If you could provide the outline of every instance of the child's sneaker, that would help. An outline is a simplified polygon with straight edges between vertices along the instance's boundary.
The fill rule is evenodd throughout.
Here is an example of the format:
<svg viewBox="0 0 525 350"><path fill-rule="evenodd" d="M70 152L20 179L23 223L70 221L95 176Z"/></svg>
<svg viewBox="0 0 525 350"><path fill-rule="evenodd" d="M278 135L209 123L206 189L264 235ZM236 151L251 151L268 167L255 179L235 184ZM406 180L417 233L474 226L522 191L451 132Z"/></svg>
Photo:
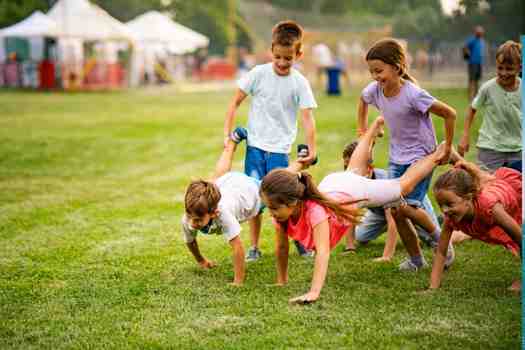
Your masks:
<svg viewBox="0 0 525 350"><path fill-rule="evenodd" d="M246 140L248 136L248 133L246 128L241 127L237 127L231 132L230 137L230 138L234 143L238 144L244 140Z"/></svg>
<svg viewBox="0 0 525 350"><path fill-rule="evenodd" d="M297 157L302 158L307 157L309 154L309 149L308 145L304 144L298 144L297 147ZM314 165L318 163L318 158L317 156L311 164L312 165Z"/></svg>
<svg viewBox="0 0 525 350"><path fill-rule="evenodd" d="M262 255L261 251L257 248L255 247L253 247L249 249L246 255L245 260L248 262L250 262L258 260Z"/></svg>
<svg viewBox="0 0 525 350"><path fill-rule="evenodd" d="M422 265L418 266L412 262L412 261L409 256L408 258L403 261L399 266L399 270L401 271L410 272L416 272L420 270L428 267L428 265L425 259L423 257L422 261Z"/></svg>
<svg viewBox="0 0 525 350"><path fill-rule="evenodd" d="M300 253L300 256L304 258L314 258L315 256L315 251L307 251L309 250L305 251L304 253Z"/></svg>

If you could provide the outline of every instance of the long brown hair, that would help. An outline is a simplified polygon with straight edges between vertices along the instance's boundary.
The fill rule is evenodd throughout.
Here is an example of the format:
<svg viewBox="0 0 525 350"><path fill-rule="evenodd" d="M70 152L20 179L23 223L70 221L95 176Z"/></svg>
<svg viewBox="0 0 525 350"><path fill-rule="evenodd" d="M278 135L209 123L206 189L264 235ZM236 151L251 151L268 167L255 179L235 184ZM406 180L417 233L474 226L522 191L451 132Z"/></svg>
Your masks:
<svg viewBox="0 0 525 350"><path fill-rule="evenodd" d="M407 56L404 48L398 41L392 38L385 38L375 43L368 51L366 55L366 60L379 60L396 68L398 71L401 78L405 79L417 84L417 80L411 76L408 72Z"/></svg>
<svg viewBox="0 0 525 350"><path fill-rule="evenodd" d="M478 195L480 188L479 180L465 169L459 168L452 168L439 176L434 184L433 189L434 193L440 190L447 190L453 192L460 197L465 198L471 197L474 198Z"/></svg>
<svg viewBox="0 0 525 350"><path fill-rule="evenodd" d="M263 178L260 191L270 202L279 205L292 205L300 201L308 200L312 200L334 212L336 216L349 222L357 224L363 215L363 210L352 206L347 205L355 202L351 201L340 203L327 197L319 191L310 174L303 172L296 174L284 169L274 169Z"/></svg>

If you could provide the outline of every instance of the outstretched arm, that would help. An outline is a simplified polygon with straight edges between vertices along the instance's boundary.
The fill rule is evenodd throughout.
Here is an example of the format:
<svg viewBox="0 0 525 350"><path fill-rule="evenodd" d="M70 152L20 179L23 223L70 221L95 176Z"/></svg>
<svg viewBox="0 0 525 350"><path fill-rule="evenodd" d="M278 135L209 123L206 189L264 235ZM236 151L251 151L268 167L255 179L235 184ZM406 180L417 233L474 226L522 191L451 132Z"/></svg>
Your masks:
<svg viewBox="0 0 525 350"><path fill-rule="evenodd" d="M288 283L288 262L289 246L289 242L287 234L283 230L282 228L276 228L276 240L275 244L276 254L277 282L276 280L277 285L284 285Z"/></svg>
<svg viewBox="0 0 525 350"><path fill-rule="evenodd" d="M522 248L522 231L520 225L516 222L512 216L507 213L501 203L496 203L493 208L492 212L494 217L494 222L502 228L513 240L520 248L520 253Z"/></svg>
<svg viewBox="0 0 525 350"><path fill-rule="evenodd" d="M439 164L446 164L449 159L453 140L455 124L456 116L456 112L453 108L446 104L438 100L436 100L429 109L429 113L430 112L445 119L445 151L439 160Z"/></svg>
<svg viewBox="0 0 525 350"><path fill-rule="evenodd" d="M368 104L364 101L362 97L361 97L359 101L358 110L358 121L357 130L358 136L360 136L364 135L367 129L368 123Z"/></svg>
<svg viewBox="0 0 525 350"><path fill-rule="evenodd" d="M238 285L238 286L242 285L245 279L245 261L243 245L239 235L229 241L229 243L232 249L233 254L234 274L234 278L233 285Z"/></svg>
<svg viewBox="0 0 525 350"><path fill-rule="evenodd" d="M452 230L446 224L442 231L436 252L434 256L433 264L432 269L430 281L430 289L435 289L439 288L441 283L443 271L445 266L446 258L447 253L450 240L452 234Z"/></svg>
<svg viewBox="0 0 525 350"><path fill-rule="evenodd" d="M459 143L458 148L458 153L462 156L469 151L470 141L470 129L473 121L476 114L476 109L469 107L467 114L465 118L464 125L463 134Z"/></svg>
<svg viewBox="0 0 525 350"><path fill-rule="evenodd" d="M196 239L191 242L186 244L188 248L194 257L197 262L202 268L206 269L215 267L217 265L213 262L208 260L204 257L201 254Z"/></svg>
<svg viewBox="0 0 525 350"><path fill-rule="evenodd" d="M226 147L228 143L230 133L234 124L235 118L235 114L238 108L242 102L247 96L245 92L240 89L237 89L230 103L227 111L225 120L224 125L224 146Z"/></svg>
<svg viewBox="0 0 525 350"><path fill-rule="evenodd" d="M328 265L330 254L330 239L329 241L330 234L328 220L324 220L313 228L313 236L316 249L315 262L313 276L310 291L302 296L290 299L289 303L297 303L302 304L316 301L319 297L322 288L323 288L327 273Z"/></svg>

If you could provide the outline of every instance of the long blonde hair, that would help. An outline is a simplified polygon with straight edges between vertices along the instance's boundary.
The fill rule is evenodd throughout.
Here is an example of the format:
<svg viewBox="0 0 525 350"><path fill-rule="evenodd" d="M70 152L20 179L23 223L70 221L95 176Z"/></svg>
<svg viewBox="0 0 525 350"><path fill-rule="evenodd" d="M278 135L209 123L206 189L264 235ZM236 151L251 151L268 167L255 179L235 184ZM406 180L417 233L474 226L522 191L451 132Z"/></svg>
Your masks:
<svg viewBox="0 0 525 350"><path fill-rule="evenodd" d="M379 60L396 68L398 71L401 78L405 79L417 84L417 80L408 73L408 68L406 51L398 41L392 38L386 38L376 42L368 51L366 55L366 60Z"/></svg>
<svg viewBox="0 0 525 350"><path fill-rule="evenodd" d="M347 205L355 202L351 201L340 203L327 197L319 191L310 174L303 172L296 174L284 169L275 169L265 176L262 181L260 191L272 204L289 206L301 201L308 200L312 200L329 209L338 217L355 224L360 223L364 211L356 207Z"/></svg>

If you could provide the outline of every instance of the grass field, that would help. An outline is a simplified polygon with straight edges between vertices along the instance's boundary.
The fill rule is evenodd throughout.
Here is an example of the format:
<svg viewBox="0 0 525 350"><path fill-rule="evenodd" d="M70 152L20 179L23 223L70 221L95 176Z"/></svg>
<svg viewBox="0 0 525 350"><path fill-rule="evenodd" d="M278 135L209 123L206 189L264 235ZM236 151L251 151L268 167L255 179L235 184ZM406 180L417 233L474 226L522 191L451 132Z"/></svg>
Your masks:
<svg viewBox="0 0 525 350"><path fill-rule="evenodd" d="M289 306L286 300L308 290L314 264L290 251L290 284L282 288L271 286L275 278L273 230L266 214L262 234L263 259L248 265L246 286L239 288L228 286L233 276L230 249L221 237L201 237L201 251L220 265L210 272L199 269L182 241L180 230L184 190L190 179L209 176L222 147L222 123L231 92L179 94L169 90L108 93L51 93L3 92L0 96L0 349L84 349L88 348L189 349L349 348L356 349L519 349L521 340L521 298L506 290L520 270L520 261L501 248L470 241L456 248L457 260L445 278L441 290L427 295L419 292L428 285L429 270L416 274L401 274L396 267L406 254L399 244L393 264L377 264L371 259L382 254L383 240L374 242L351 256L340 256L341 246L333 251L326 283L318 303L307 307ZM341 168L340 154L344 144L355 136L357 94L340 98L330 98L317 94L320 107L316 112L320 165L311 170L316 179ZM461 132L467 96L463 90L432 90L432 94L456 107L459 115L456 132ZM375 165L386 166L387 140L377 143ZM237 155L234 167L242 171L243 150ZM442 120L435 118L438 135L442 139ZM246 121L247 103L242 108L240 122ZM243 226L243 242L249 243L247 226ZM425 248L426 259L431 260L431 252Z"/></svg>

